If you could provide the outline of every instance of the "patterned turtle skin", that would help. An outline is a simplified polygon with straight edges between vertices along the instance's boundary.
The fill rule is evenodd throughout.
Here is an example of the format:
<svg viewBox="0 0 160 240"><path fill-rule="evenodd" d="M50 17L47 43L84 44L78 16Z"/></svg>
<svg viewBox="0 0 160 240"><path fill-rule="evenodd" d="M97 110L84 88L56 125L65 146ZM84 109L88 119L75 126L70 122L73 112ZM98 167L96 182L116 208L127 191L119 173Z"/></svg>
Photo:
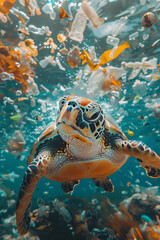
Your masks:
<svg viewBox="0 0 160 240"><path fill-rule="evenodd" d="M52 123L40 136L32 147L28 160L28 167L25 173L19 193L16 208L16 221L19 234L23 235L28 232L30 224L30 217L29 212L31 205L31 199L37 184L42 177L45 177L53 181L62 182L62 187L65 193L73 191L74 186L78 184L79 179L92 178L96 186L102 187L107 191L113 192L114 188L112 183L108 176L117 171L127 160L129 156L133 156L137 158L142 167L145 168L147 175L154 178L160 177L160 157L151 149L141 142L127 140L126 136L106 118L102 109L97 103L86 98L73 95L61 97L59 104L59 108L57 116L56 123Z"/></svg>

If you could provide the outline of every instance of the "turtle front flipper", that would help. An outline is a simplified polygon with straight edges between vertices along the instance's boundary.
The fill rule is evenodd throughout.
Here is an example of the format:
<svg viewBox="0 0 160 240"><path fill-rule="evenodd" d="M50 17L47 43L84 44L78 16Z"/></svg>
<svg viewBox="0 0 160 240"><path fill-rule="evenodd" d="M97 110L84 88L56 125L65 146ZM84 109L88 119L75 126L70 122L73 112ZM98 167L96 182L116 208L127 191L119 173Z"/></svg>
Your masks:
<svg viewBox="0 0 160 240"><path fill-rule="evenodd" d="M119 142L118 140L116 146L117 144L118 149L120 148L125 154L136 157L137 159L140 163L143 168L145 168L146 172L149 177L156 178L160 177L160 157L150 148L143 143L138 141L126 141L120 140Z"/></svg>
<svg viewBox="0 0 160 240"><path fill-rule="evenodd" d="M46 167L45 162L41 160L37 157L34 161L31 162L26 171L23 179L22 184L20 189L16 207L16 222L18 230L21 236L22 235L26 234L28 231L30 223L30 218L29 213L31 206L31 199L34 191L37 184L41 178L45 173Z"/></svg>

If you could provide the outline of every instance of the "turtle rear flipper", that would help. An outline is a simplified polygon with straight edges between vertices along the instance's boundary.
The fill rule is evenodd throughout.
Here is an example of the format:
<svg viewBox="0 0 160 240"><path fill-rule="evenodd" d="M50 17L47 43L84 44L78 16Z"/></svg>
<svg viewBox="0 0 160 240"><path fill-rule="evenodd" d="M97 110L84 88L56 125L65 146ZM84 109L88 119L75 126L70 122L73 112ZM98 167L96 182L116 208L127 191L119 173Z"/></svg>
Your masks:
<svg viewBox="0 0 160 240"><path fill-rule="evenodd" d="M105 178L94 178L92 179L94 182L96 186L101 187L106 191L111 192L115 191L114 190L114 187L111 181L108 177L103 177Z"/></svg>
<svg viewBox="0 0 160 240"><path fill-rule="evenodd" d="M125 154L136 157L137 159L140 163L143 168L145 168L146 172L149 177L156 178L160 177L160 157L150 148L143 143L138 141L126 141L120 140L119 142L118 140L116 146L117 144L118 149L120 148Z"/></svg>
<svg viewBox="0 0 160 240"><path fill-rule="evenodd" d="M31 206L31 199L36 186L39 181L44 174L45 172L46 167L42 160L41 161L38 157L33 161L32 161L30 165L28 167L26 172L25 173L20 190L16 206L16 222L19 234L22 235L26 234L28 231L30 223L30 218L29 213Z"/></svg>
<svg viewBox="0 0 160 240"><path fill-rule="evenodd" d="M74 181L63 182L62 184L62 188L65 193L71 193L74 189L74 188L78 183L79 185L79 180L72 180Z"/></svg>

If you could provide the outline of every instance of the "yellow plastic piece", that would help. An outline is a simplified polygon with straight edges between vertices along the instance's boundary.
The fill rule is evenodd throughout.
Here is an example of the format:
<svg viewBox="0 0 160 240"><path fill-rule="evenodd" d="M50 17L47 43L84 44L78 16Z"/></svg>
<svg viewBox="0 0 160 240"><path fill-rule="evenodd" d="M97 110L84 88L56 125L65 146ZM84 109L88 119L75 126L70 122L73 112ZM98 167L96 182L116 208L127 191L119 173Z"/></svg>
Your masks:
<svg viewBox="0 0 160 240"><path fill-rule="evenodd" d="M129 136L133 136L134 135L133 131L128 130L128 134Z"/></svg>
<svg viewBox="0 0 160 240"><path fill-rule="evenodd" d="M94 64L92 61L90 54L85 50L81 53L79 57L82 59L82 65L84 65L87 61L88 63L88 64L91 70L96 71L99 67L116 58L122 53L125 49L130 47L129 43L126 41L121 45L119 46L115 52L114 56L112 57L109 56L112 50L113 49L108 50L103 53L99 59L101 61L97 64Z"/></svg>

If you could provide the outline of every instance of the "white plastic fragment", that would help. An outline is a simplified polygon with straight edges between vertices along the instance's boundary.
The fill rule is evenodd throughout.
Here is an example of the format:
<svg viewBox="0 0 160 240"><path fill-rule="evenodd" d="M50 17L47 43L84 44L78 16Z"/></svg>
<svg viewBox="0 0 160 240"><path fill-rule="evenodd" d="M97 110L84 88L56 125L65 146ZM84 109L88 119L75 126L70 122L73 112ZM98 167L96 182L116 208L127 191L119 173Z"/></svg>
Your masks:
<svg viewBox="0 0 160 240"><path fill-rule="evenodd" d="M46 113L47 112L46 103L44 100L40 99L38 99L37 102L41 104L41 109L43 113Z"/></svg>
<svg viewBox="0 0 160 240"><path fill-rule="evenodd" d="M4 23L8 22L7 21L7 18L1 11L0 14L0 20Z"/></svg>
<svg viewBox="0 0 160 240"><path fill-rule="evenodd" d="M70 34L69 32L69 37L73 40L81 42L83 39L83 33L86 27L87 20L87 16L86 15L82 9L81 7L80 7L76 14L72 24Z"/></svg>
<svg viewBox="0 0 160 240"><path fill-rule="evenodd" d="M60 70L65 71L65 69L60 62L60 61L58 57L58 55L55 60Z"/></svg>
<svg viewBox="0 0 160 240"><path fill-rule="evenodd" d="M149 37L149 33L148 32L144 32L143 35L143 39L144 41L148 39Z"/></svg>
<svg viewBox="0 0 160 240"><path fill-rule="evenodd" d="M121 17L115 26L112 31L112 36L117 37L115 36L119 35L122 29L126 24L128 20L128 18L126 15L125 17Z"/></svg>
<svg viewBox="0 0 160 240"><path fill-rule="evenodd" d="M21 90L17 90L16 92L16 96L21 96L22 95L22 91Z"/></svg>
<svg viewBox="0 0 160 240"><path fill-rule="evenodd" d="M138 37L139 33L137 32L132 33L134 34L129 35L129 40L134 40Z"/></svg>
<svg viewBox="0 0 160 240"><path fill-rule="evenodd" d="M0 79L1 81L14 80L15 78L14 74L12 72L11 74L6 72L2 72L1 74L0 72Z"/></svg>
<svg viewBox="0 0 160 240"><path fill-rule="evenodd" d="M140 43L137 44L142 48L145 46L144 44Z"/></svg>
<svg viewBox="0 0 160 240"><path fill-rule="evenodd" d="M114 58L113 57L118 47L119 41L120 41L119 38L114 37L112 36L108 36L106 40L106 43L111 44L113 46L114 46L109 56L110 58Z"/></svg>
<svg viewBox="0 0 160 240"><path fill-rule="evenodd" d="M108 36L106 40L106 44L107 43L113 46L119 45L120 39L112 36Z"/></svg>
<svg viewBox="0 0 160 240"><path fill-rule="evenodd" d="M95 50L95 47L94 46L90 46L88 49L88 51L91 57L92 61L94 64L97 64L101 61L98 59L97 58Z"/></svg>
<svg viewBox="0 0 160 240"><path fill-rule="evenodd" d="M53 66L55 67L56 65L56 63L51 55L50 55L46 57L40 61L39 62L40 66L43 68L45 68L49 63Z"/></svg>
<svg viewBox="0 0 160 240"><path fill-rule="evenodd" d="M146 0L139 0L141 5L144 5L146 2Z"/></svg>

